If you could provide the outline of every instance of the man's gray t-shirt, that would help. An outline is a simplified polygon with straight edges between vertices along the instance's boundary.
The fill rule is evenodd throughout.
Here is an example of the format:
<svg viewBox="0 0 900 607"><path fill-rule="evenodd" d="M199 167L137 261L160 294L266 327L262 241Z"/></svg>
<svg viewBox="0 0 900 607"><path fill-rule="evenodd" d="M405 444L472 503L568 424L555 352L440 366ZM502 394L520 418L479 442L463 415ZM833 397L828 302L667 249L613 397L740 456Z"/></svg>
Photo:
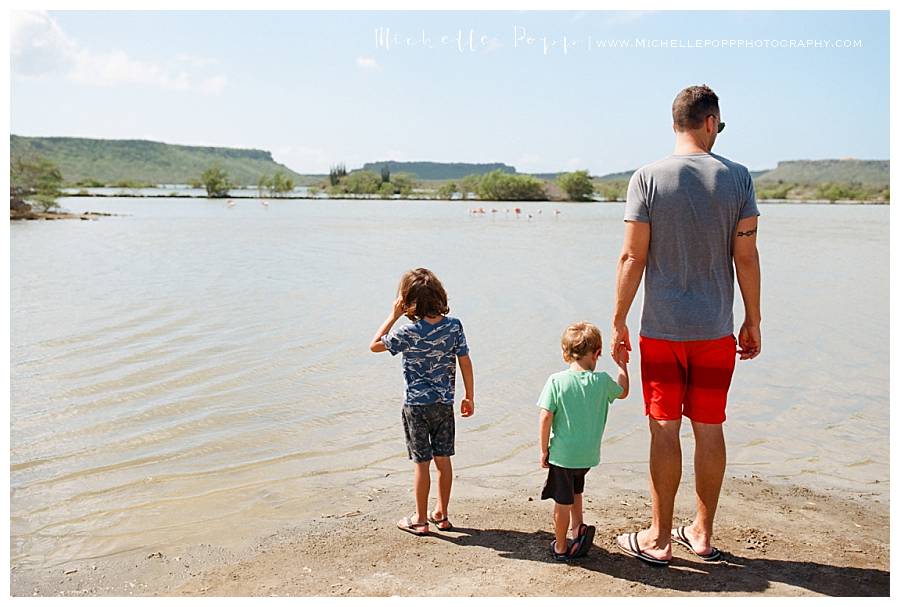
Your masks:
<svg viewBox="0 0 900 607"><path fill-rule="evenodd" d="M733 306L734 288L733 239L738 220L759 215L752 180L748 168L710 152L671 156L638 169L630 178L625 205L625 221L649 222L651 226L649 250L645 272L644 301L640 336L678 341L716 339L733 333Z"/></svg>

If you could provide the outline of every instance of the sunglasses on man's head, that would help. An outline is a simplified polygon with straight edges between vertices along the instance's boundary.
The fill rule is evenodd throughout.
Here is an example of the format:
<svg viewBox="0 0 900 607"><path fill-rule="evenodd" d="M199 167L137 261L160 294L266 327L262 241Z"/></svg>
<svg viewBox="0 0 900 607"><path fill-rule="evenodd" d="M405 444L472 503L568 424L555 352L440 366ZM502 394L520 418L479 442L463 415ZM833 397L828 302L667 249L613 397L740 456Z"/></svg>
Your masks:
<svg viewBox="0 0 900 607"><path fill-rule="evenodd" d="M724 130L725 126L725 122L720 121L719 119L718 130L717 128L717 133L721 133ZM717 119L719 118L714 115L710 114L709 116L713 116L717 118Z"/></svg>

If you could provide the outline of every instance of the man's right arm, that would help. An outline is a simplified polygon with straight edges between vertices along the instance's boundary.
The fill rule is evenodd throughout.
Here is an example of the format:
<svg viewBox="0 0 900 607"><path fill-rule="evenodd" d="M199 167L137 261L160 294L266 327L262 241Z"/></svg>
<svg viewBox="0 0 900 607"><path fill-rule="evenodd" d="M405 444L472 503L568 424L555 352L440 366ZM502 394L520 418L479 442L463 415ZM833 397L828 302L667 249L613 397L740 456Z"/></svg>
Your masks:
<svg viewBox="0 0 900 607"><path fill-rule="evenodd" d="M761 333L760 329L761 319L760 298L761 282L759 258L756 242L758 223L758 216L751 216L738 221L733 240L733 256L735 269L745 308L745 319L738 336L740 359L745 360L755 358L761 352Z"/></svg>
<svg viewBox="0 0 900 607"><path fill-rule="evenodd" d="M627 363L630 358L628 354L631 349L630 339L626 323L628 313L642 279L648 256L651 228L648 222L629 220L626 224L623 248L618 263L616 277L616 296L611 345L611 354L615 360L622 360Z"/></svg>

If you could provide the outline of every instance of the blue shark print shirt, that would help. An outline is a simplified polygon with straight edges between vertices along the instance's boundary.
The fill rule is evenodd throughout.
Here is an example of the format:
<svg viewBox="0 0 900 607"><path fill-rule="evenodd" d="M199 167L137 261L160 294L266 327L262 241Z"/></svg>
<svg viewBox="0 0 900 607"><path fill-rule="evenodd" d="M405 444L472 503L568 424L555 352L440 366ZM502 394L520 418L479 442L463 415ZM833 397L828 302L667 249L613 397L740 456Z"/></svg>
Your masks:
<svg viewBox="0 0 900 607"><path fill-rule="evenodd" d="M401 326L391 333L382 337L382 341L389 352L393 355L403 352L403 368L405 384L405 405L453 404L456 374L456 357L467 355L469 351L460 319L444 315L443 319L433 324L423 319L413 323Z"/></svg>

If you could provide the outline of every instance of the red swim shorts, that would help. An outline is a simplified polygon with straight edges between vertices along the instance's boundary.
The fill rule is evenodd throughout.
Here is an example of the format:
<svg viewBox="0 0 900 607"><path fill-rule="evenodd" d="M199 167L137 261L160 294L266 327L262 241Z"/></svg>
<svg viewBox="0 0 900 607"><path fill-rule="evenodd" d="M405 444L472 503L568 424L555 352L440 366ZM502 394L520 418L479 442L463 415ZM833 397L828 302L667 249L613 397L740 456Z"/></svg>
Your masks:
<svg viewBox="0 0 900 607"><path fill-rule="evenodd" d="M728 391L734 371L737 343L734 335L727 335L721 338L706 340L678 341L639 337L642 383L646 414L656 420L675 420L685 416L696 422L712 424L719 424L725 421L725 409Z"/></svg>

